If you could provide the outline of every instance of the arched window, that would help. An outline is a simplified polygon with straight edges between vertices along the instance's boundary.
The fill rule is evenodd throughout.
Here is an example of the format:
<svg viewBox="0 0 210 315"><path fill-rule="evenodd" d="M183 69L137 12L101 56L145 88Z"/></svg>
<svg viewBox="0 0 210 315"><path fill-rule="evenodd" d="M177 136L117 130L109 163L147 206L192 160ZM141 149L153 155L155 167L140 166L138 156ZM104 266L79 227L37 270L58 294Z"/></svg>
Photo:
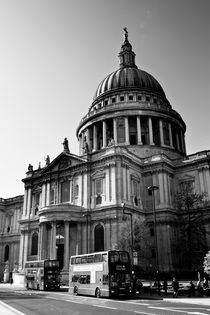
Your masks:
<svg viewBox="0 0 210 315"><path fill-rule="evenodd" d="M95 228L95 251L103 251L104 249L104 230L103 226L99 224Z"/></svg>
<svg viewBox="0 0 210 315"><path fill-rule="evenodd" d="M5 249L4 262L8 261L9 259L9 245L7 245L6 244Z"/></svg>
<svg viewBox="0 0 210 315"><path fill-rule="evenodd" d="M31 255L37 255L38 253L38 235L35 231L35 234L34 232L32 236L31 247Z"/></svg>

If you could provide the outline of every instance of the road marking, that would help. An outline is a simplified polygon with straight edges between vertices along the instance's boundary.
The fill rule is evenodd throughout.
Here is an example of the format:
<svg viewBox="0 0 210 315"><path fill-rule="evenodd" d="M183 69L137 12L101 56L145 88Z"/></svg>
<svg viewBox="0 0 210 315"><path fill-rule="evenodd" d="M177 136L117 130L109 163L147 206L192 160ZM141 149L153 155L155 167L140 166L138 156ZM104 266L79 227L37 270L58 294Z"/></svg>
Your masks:
<svg viewBox="0 0 210 315"><path fill-rule="evenodd" d="M186 315L186 311L181 310L177 310L173 308L164 307L160 307L150 306L148 308L156 309L169 311L176 312L185 313Z"/></svg>
<svg viewBox="0 0 210 315"><path fill-rule="evenodd" d="M46 295L46 298L51 299L62 301L64 301L77 304L83 304L82 301L78 301L72 300L62 299L62 300L58 298L52 297L47 297Z"/></svg>
<svg viewBox="0 0 210 315"><path fill-rule="evenodd" d="M134 311L134 313L148 315L158 315L156 314L150 313L138 311Z"/></svg>
<svg viewBox="0 0 210 315"><path fill-rule="evenodd" d="M21 312L14 308L9 305L8 304L1 301L0 302L0 310L2 310L3 312L2 311L2 315L4 311L5 312L5 309L7 309L11 311L15 314L20 315L26 315L25 313ZM2 305L2 308L1 307ZM3 310L2 309L3 308Z"/></svg>
<svg viewBox="0 0 210 315"><path fill-rule="evenodd" d="M181 310L173 309L175 308L161 307L149 306L148 308L163 310L175 312L186 313L184 314L204 315L208 315L205 313L198 312L194 312L192 311L193 312L188 311L187 313L186 311L179 309ZM190 309L188 308L181 308L184 309ZM204 310L206 310L205 308Z"/></svg>
<svg viewBox="0 0 210 315"><path fill-rule="evenodd" d="M117 308L105 306L101 305L97 305L93 304L92 306L103 308L111 309L116 310Z"/></svg>
<svg viewBox="0 0 210 315"><path fill-rule="evenodd" d="M206 313L196 312L187 312L187 314L201 315L208 315Z"/></svg>

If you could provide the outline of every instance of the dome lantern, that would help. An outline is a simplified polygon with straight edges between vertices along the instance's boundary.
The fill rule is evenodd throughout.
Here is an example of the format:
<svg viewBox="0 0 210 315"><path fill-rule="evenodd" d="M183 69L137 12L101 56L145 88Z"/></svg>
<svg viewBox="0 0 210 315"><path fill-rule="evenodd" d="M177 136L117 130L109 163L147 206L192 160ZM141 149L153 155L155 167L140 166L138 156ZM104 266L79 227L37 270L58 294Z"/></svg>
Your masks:
<svg viewBox="0 0 210 315"><path fill-rule="evenodd" d="M124 42L121 47L121 50L119 54L120 64L120 68L124 68L128 67L137 68L137 67L135 64L135 54L132 50L132 46L128 40L128 32L126 27L123 29L125 33L124 34Z"/></svg>

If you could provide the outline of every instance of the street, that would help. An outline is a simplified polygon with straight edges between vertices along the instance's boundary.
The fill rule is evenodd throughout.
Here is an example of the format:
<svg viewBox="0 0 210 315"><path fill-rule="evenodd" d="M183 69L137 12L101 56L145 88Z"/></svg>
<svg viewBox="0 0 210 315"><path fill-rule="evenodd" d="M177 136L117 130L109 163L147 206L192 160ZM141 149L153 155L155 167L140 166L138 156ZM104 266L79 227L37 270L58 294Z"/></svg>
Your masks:
<svg viewBox="0 0 210 315"><path fill-rule="evenodd" d="M188 314L201 315L206 315L210 313L210 298L205 298L200 299L192 298L191 299L185 298L172 299L170 298L148 298L141 296L139 298L127 300L121 300L105 299L103 298L99 299L91 297L81 296L73 296L64 291L62 292L28 291L13 287L6 287L0 286L0 309L6 304L18 311L16 312L10 308L10 314L43 315L47 314L54 315L60 314L65 315L97 315L100 311L100 315L125 314L160 315Z"/></svg>

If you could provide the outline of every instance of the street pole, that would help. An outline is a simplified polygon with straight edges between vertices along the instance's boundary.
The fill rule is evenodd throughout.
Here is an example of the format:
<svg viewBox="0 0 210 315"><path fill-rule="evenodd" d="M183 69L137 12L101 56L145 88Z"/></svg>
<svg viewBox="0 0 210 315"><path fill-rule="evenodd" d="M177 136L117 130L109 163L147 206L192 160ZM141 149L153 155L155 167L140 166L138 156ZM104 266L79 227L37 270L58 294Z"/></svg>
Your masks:
<svg viewBox="0 0 210 315"><path fill-rule="evenodd" d="M89 216L92 216L88 213L84 214L83 213L83 217L86 217L86 250L88 254L89 252L89 219L88 221Z"/></svg>
<svg viewBox="0 0 210 315"><path fill-rule="evenodd" d="M158 186L152 185L147 187L147 190L151 192L152 198L152 208L153 212L154 228L155 241L156 253L156 269L157 273L158 287L158 294L160 294L160 290L159 275L159 258L158 247L157 230L156 216L155 205L155 190L158 190L159 188Z"/></svg>

